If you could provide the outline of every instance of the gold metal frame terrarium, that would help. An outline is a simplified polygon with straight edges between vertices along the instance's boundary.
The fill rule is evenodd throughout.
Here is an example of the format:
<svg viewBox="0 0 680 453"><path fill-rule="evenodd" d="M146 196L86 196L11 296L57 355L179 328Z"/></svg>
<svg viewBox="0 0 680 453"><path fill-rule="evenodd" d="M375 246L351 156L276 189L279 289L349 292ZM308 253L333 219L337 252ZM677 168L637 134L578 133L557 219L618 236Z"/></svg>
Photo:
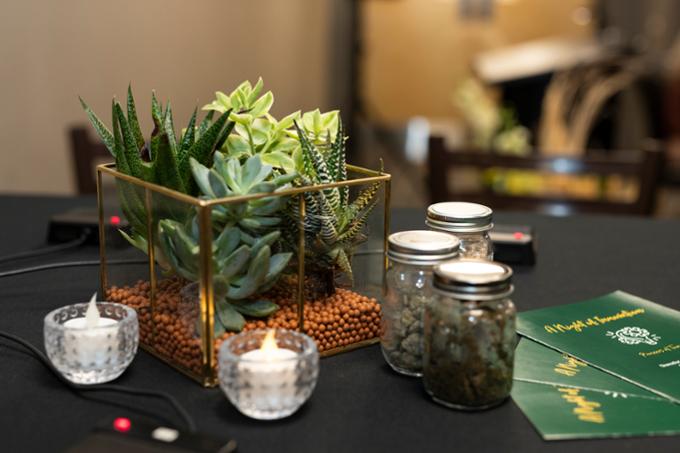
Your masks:
<svg viewBox="0 0 680 453"><path fill-rule="evenodd" d="M367 224L366 240L358 246L352 258L353 274L352 293L371 302L359 303L372 313L350 308L347 314L334 309L328 317L324 317L326 330L333 328L334 332L316 332L317 345L322 340L321 355L328 356L375 343L380 339L376 327L379 323L379 300L382 295L386 265L385 250L389 228L390 174L347 164L348 180L328 184L290 188L274 193L262 193L208 200L190 196L119 172L112 163L97 166L97 188L100 230L100 273L102 292L108 299L130 304L138 311L140 322L140 341L142 348L206 386L217 385L216 352L220 339L215 337L215 301L214 297L212 213L214 208L275 196L297 198L297 252L289 265L291 294L288 314L296 319L289 319L288 326L307 333L314 322L306 322L306 311L314 320L310 305L318 306L320 302L305 300L305 250L307 246L304 227L306 212L305 193L344 187L351 191L379 183L378 200ZM170 286L177 293L176 277L164 273L158 260L154 230L158 220L154 207L160 203L167 207L173 204L194 211L199 238L197 270L200 281L194 283L196 303L187 307L182 297L164 293ZM127 243L118 230L122 218L121 203L125 203L124 191L119 191L121 186L128 186L144 204L148 241L145 255ZM181 328L180 322L192 322L194 335L190 338L186 332L181 335L172 332ZM349 332L345 319L357 320ZM336 299L343 303L349 293L343 292ZM182 315L187 309L193 312L193 318ZM267 327L267 322L260 320L256 327ZM182 361L183 354L190 359Z"/></svg>

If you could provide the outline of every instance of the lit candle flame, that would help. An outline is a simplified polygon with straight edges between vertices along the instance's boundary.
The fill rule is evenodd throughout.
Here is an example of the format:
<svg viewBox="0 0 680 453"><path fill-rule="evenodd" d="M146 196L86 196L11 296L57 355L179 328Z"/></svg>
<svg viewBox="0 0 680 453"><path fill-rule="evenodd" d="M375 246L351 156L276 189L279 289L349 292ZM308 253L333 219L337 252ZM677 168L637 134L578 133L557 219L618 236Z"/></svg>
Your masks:
<svg viewBox="0 0 680 453"><path fill-rule="evenodd" d="M96 303L97 293L95 292L91 298L85 315L86 321L86 325L89 329L98 325L100 320L100 315Z"/></svg>
<svg viewBox="0 0 680 453"><path fill-rule="evenodd" d="M279 349L276 342L275 337L275 329L270 329L267 333L261 345L260 350L265 351L274 351Z"/></svg>

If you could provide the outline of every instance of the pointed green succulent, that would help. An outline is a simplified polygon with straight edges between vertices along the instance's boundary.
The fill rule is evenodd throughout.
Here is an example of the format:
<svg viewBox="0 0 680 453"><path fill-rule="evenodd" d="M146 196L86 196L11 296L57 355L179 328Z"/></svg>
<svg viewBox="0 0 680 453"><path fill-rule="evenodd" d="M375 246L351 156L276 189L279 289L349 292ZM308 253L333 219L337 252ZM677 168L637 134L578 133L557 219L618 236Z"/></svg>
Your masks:
<svg viewBox="0 0 680 453"><path fill-rule="evenodd" d="M184 193L195 196L198 192L198 188L192 177L189 161L193 159L206 165L211 164L214 153L226 140L234 126L227 111L214 121L212 112L196 127L196 113L195 109L183 136L179 138L175 132L171 107L169 101L164 110L152 92L151 112L154 128L148 143L144 139L138 119L132 89L128 86L126 109L128 115L114 98L112 105L112 132L81 98L80 102L99 136L114 157L117 169L122 173ZM118 191L122 210L131 227L131 233L122 233L131 244L146 252L147 242L147 215L144 202L144 196L139 187L119 180ZM187 212L167 203L162 206L155 206L159 214L178 219L186 218Z"/></svg>
<svg viewBox="0 0 680 453"><path fill-rule="evenodd" d="M313 271L332 272L337 268L353 279L352 269L350 262L356 246L366 240L365 227L369 216L376 204L380 183L375 183L361 191L355 199L350 201L349 188L345 186L304 193L306 209L304 223L306 262ZM327 153L323 153L308 137L306 132L296 123L295 125L302 149L303 165L302 177L295 184L301 186L333 183L347 180L345 141L341 121L338 121L336 137L332 142ZM291 219L290 225L297 225L292 220L297 219L300 213L298 198L293 198L290 202L288 214ZM287 229L290 244L293 248L295 235L291 235L291 228Z"/></svg>
<svg viewBox="0 0 680 453"><path fill-rule="evenodd" d="M138 120L132 91L129 86L127 97L127 116L120 104L114 99L112 106L112 133L81 98L81 104L98 134L115 159L118 170L131 176L194 196L197 192L189 166L189 160L192 158L206 165L210 165L214 151L224 143L234 126L234 122L228 121L230 112L226 112L213 122L213 114L209 114L196 129L195 125L197 113L195 109L183 136L178 138L175 132L171 107L169 101L164 110L153 92L152 97L151 115L155 126L148 143L144 140Z"/></svg>

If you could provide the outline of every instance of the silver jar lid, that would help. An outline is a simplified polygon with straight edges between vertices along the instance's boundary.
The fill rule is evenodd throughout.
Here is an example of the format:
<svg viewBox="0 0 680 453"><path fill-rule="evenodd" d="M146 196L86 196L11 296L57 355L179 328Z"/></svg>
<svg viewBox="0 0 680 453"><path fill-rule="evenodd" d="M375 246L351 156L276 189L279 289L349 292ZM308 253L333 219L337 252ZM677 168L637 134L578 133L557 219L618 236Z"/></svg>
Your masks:
<svg viewBox="0 0 680 453"><path fill-rule="evenodd" d="M511 280L513 273L510 267L502 263L477 259L458 259L442 263L434 268L434 286L441 292L449 293L458 298L468 300L485 300L498 298L510 295L513 291Z"/></svg>
<svg viewBox="0 0 680 453"><path fill-rule="evenodd" d="M435 264L442 261L449 260L457 256L460 246L460 240L451 234L441 232L425 230L411 230L391 234L388 238L388 256L391 260L403 263L412 264Z"/></svg>
<svg viewBox="0 0 680 453"><path fill-rule="evenodd" d="M441 202L429 206L427 212L426 224L432 228L442 230L453 232L466 233L480 232L490 230L493 226L492 219L493 211L488 207L477 203L461 202Z"/></svg>

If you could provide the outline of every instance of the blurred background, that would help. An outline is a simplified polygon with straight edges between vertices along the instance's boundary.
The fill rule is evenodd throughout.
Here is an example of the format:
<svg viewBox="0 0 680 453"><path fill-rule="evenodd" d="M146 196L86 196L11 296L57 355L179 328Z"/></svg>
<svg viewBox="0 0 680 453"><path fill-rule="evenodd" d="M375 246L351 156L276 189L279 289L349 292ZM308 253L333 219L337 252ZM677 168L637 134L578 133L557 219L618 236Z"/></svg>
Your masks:
<svg viewBox="0 0 680 453"><path fill-rule="evenodd" d="M6 4L0 19L0 56L2 63L0 126L0 192L72 195L90 192L94 165L106 156L88 155L87 146L95 137L78 102L79 94L108 122L112 95L123 99L128 83L132 82L146 134L151 132L151 117L146 117L152 88L162 100L171 99L177 124L185 124L194 108L210 102L217 90L229 92L242 80L263 77L266 87L276 95L272 113L277 117L296 110L340 109L350 137L351 162L373 167L383 164L394 177L393 206L422 206L431 201L462 199L485 202L496 208L537 210L561 216L580 211L680 217L680 2L669 0L208 0L193 2L177 0L119 0L115 2L25 0Z"/></svg>

